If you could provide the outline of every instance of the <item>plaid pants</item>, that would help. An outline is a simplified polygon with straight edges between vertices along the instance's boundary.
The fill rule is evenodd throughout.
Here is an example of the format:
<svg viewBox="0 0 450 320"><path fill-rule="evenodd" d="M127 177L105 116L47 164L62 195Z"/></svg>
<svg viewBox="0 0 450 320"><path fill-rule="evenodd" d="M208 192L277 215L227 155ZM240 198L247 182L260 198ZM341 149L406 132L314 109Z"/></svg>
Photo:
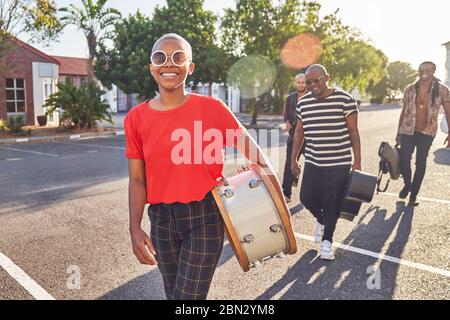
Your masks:
<svg viewBox="0 0 450 320"><path fill-rule="evenodd" d="M168 300L205 300L219 259L222 251L224 239L224 225L217 205L211 193L208 193L202 201L196 201L185 204L181 203L165 204L151 204L148 210L151 224L150 236L157 254L158 267L163 277L165 292Z"/></svg>

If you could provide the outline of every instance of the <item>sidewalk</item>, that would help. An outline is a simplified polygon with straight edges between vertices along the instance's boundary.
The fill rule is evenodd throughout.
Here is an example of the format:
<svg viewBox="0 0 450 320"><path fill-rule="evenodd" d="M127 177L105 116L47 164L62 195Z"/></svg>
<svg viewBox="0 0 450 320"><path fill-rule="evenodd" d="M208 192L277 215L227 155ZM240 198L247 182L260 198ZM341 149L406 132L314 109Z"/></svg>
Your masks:
<svg viewBox="0 0 450 320"><path fill-rule="evenodd" d="M63 134L54 135L36 136L19 136L16 138L0 138L0 145L5 144L18 144L25 143L42 142L46 142L58 140L75 140L84 138L95 137L100 137L117 136L124 135L124 130L118 127L114 129L100 132L88 132L80 133L70 132Z"/></svg>
<svg viewBox="0 0 450 320"><path fill-rule="evenodd" d="M127 113L118 113L112 115L113 124L106 122L99 122L99 127L109 130L102 132L82 133L78 134L74 133L61 134L49 136L33 136L29 137L5 138L0 138L0 144L17 144L21 143L44 142L59 140L73 140L91 137L98 137L119 136L124 135L124 120ZM251 120L251 115L241 113L235 114L239 120L246 128L257 129L282 129L284 125L283 120L283 116L273 115L262 115L258 116L257 126L250 126L249 124Z"/></svg>
<svg viewBox="0 0 450 320"><path fill-rule="evenodd" d="M248 128L265 129L278 129L283 128L284 122L283 115L258 115L257 122L257 126L250 126L251 119L251 115L246 113L234 113L238 119L244 126ZM105 128L123 129L123 124L126 114L125 112L120 112L122 113L113 114L112 117L113 124L108 123L104 122L99 123L99 125Z"/></svg>

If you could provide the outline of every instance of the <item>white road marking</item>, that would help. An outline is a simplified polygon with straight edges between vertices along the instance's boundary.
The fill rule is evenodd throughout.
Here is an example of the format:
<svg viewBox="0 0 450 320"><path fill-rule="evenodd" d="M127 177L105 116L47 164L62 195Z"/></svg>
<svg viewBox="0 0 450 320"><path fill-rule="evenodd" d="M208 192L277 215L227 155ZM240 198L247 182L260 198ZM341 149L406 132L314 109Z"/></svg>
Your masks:
<svg viewBox="0 0 450 320"><path fill-rule="evenodd" d="M27 153L42 155L54 157L59 157L59 155L57 154L46 153L34 151L18 149L16 148L4 147L0 147L0 149L15 151Z"/></svg>
<svg viewBox="0 0 450 320"><path fill-rule="evenodd" d="M24 159L22 158L11 158L7 159L4 159L4 161L18 161Z"/></svg>
<svg viewBox="0 0 450 320"><path fill-rule="evenodd" d="M81 137L81 135L80 134L76 134L74 135L70 135L70 139L80 139Z"/></svg>
<svg viewBox="0 0 450 320"><path fill-rule="evenodd" d="M446 204L450 205L450 201L448 200L435 199L431 198L421 197L416 198L419 200L420 200L432 202ZM383 193L379 193L379 195L385 195L394 197L398 198L398 194L390 193L387 192Z"/></svg>
<svg viewBox="0 0 450 320"><path fill-rule="evenodd" d="M383 254L347 245L342 244L337 242L333 242L333 246L340 249L353 252L371 257L377 259L383 260L395 263L401 265L429 272L445 276L446 277L450 277L450 271L434 267L419 263L409 261L397 258ZM294 233L296 237L307 241L314 242L314 237L298 233Z"/></svg>
<svg viewBox="0 0 450 320"><path fill-rule="evenodd" d="M44 289L38 284L10 259L2 253L0 251L0 266L14 279L27 291L37 300L54 300L56 299L52 296Z"/></svg>
<svg viewBox="0 0 450 320"><path fill-rule="evenodd" d="M77 143L72 142L68 143L60 142L56 142L54 143L62 144L73 145L77 145L89 147L104 148L108 149L121 150L126 150L126 148L125 147L121 147L107 146L93 144Z"/></svg>

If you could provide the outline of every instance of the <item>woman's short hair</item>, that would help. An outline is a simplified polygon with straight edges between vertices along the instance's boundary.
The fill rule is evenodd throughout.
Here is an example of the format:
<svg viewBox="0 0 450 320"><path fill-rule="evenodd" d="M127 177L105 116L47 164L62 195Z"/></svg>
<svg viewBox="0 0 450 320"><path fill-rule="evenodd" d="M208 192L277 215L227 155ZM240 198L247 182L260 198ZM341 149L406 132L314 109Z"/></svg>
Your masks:
<svg viewBox="0 0 450 320"><path fill-rule="evenodd" d="M192 48L190 44L186 39L179 35L175 33L168 33L159 38L153 45L151 53L152 53L157 50L158 47L163 41L168 40L177 40L181 42L183 47L187 52L191 62L193 57L192 52Z"/></svg>

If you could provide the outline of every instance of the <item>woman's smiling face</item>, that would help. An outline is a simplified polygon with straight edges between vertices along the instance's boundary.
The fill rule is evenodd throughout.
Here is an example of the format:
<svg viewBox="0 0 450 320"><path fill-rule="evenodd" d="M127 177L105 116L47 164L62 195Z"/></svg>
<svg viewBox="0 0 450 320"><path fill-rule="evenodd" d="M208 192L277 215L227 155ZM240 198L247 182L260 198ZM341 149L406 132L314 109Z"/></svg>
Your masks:
<svg viewBox="0 0 450 320"><path fill-rule="evenodd" d="M195 66L192 62L188 52L181 41L174 39L165 39L153 49L152 55L157 51L163 51L167 56L166 62L161 67L150 62L149 68L153 77L160 87L166 90L171 91L183 86L187 78L187 76L193 73ZM178 65L174 64L172 58L173 52L182 51L181 54L182 58L181 63L176 61Z"/></svg>

